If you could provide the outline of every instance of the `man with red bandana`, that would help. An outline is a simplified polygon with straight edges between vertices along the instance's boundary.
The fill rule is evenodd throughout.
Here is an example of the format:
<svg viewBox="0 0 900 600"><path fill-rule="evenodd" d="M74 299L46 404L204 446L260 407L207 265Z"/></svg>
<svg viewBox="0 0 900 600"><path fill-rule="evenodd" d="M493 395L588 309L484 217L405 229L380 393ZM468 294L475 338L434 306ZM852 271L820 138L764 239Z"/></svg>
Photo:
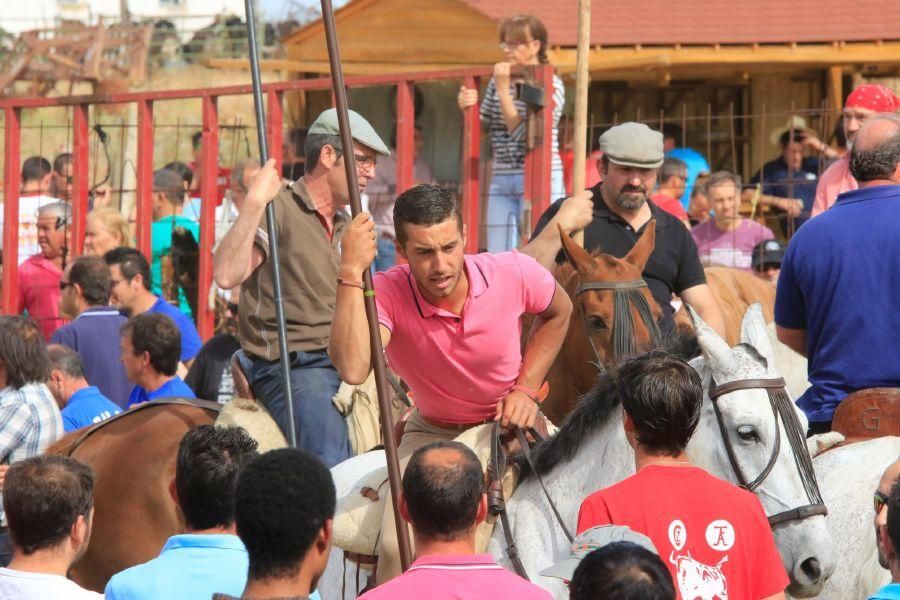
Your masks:
<svg viewBox="0 0 900 600"><path fill-rule="evenodd" d="M900 98L890 89L882 85L874 84L865 84L856 88L848 97L842 112L843 128L850 148L853 143L855 134L866 120L880 113L892 113L900 109ZM819 178L814 203L811 214L814 217L828 209L834 204L838 195L847 191L858 189L858 183L849 171L849 151L843 157L832 164Z"/></svg>

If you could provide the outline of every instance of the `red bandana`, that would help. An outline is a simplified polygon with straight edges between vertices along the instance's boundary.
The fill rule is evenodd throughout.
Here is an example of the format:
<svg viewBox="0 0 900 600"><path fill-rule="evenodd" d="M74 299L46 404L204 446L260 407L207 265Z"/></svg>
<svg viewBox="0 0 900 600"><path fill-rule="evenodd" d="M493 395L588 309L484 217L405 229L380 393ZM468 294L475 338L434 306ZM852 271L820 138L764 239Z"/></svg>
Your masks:
<svg viewBox="0 0 900 600"><path fill-rule="evenodd" d="M900 98L890 89L882 85L874 84L866 84L856 88L848 97L845 104L845 108L858 107L871 110L877 113L891 113L896 111L900 106Z"/></svg>

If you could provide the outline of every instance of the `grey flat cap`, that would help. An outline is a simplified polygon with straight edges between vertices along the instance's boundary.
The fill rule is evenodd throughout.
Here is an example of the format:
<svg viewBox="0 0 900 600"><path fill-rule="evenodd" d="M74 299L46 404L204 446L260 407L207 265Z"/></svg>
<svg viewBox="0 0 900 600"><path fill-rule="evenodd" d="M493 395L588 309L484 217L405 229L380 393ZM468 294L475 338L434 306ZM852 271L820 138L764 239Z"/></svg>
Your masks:
<svg viewBox="0 0 900 600"><path fill-rule="evenodd" d="M390 150L368 121L356 112L348 109L349 121L352 138L357 142L383 155L390 156ZM336 109L332 108L321 113L309 128L308 134L340 135L340 132Z"/></svg>
<svg viewBox="0 0 900 600"><path fill-rule="evenodd" d="M591 552L613 542L630 542L638 545L658 555L658 553L650 538L632 530L626 526L606 525L591 528L576 536L572 544L569 558L541 571L539 575L571 581L574 573L581 560Z"/></svg>
<svg viewBox="0 0 900 600"><path fill-rule="evenodd" d="M662 132L653 130L643 123L627 122L608 129L599 139L600 149L612 162L620 165L641 168L657 168L662 164L664 157Z"/></svg>

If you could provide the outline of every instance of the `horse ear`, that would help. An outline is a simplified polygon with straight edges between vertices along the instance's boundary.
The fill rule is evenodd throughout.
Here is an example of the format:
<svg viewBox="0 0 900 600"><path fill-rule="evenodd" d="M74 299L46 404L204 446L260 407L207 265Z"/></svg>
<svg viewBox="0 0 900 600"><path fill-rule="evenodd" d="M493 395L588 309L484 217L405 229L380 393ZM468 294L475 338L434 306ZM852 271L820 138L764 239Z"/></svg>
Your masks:
<svg viewBox="0 0 900 600"><path fill-rule="evenodd" d="M624 258L624 260L635 266L643 272L647 262L655 247L655 219L648 222L646 227L643 233L632 248Z"/></svg>
<svg viewBox="0 0 900 600"><path fill-rule="evenodd" d="M708 325L703 320L694 310L691 306L685 305L688 311L694 324L700 346L703 354L710 368L714 370L725 371L730 371L730 365L735 360L730 347L725 340Z"/></svg>
<svg viewBox="0 0 900 600"><path fill-rule="evenodd" d="M773 349L767 332L765 319L763 315L762 305L759 303L754 303L746 311L742 321L741 330L741 342L752 346L767 360L769 364L773 364Z"/></svg>
<svg viewBox="0 0 900 600"><path fill-rule="evenodd" d="M580 272L586 271L593 262L593 260L588 252L578 244L564 231L560 225L557 224L564 253L568 261L574 268Z"/></svg>

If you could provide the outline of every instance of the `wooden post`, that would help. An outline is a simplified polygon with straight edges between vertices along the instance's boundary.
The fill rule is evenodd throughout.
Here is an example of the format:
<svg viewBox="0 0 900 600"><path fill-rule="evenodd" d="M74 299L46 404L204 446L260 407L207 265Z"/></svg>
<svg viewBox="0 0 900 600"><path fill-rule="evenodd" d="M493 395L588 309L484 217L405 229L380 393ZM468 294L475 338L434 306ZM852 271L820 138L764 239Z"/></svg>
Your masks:
<svg viewBox="0 0 900 600"><path fill-rule="evenodd" d="M578 30L576 64L576 84L574 126L574 142L573 187L573 194L585 190L585 165L586 161L588 94L590 81L589 72L590 22L591 0L578 0ZM574 238L579 245L584 246L584 230L575 233Z"/></svg>

